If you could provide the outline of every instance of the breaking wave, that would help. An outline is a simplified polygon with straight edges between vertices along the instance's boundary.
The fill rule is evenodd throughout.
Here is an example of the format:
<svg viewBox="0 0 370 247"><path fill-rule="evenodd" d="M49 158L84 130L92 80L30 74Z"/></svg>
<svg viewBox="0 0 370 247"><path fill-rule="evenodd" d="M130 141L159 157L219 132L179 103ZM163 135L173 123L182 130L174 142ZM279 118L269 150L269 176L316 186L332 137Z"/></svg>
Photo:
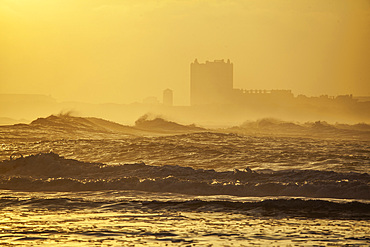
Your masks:
<svg viewBox="0 0 370 247"><path fill-rule="evenodd" d="M155 117L148 115L150 114L145 114L135 121L135 127L142 129L155 131L166 132L184 132L201 131L205 130L205 129L198 127L197 128L194 124L192 125L183 125L175 122L169 121L161 117Z"/></svg>
<svg viewBox="0 0 370 247"><path fill-rule="evenodd" d="M305 136L323 138L331 138L358 139L369 140L370 136L370 125L365 123L352 124L330 124L324 121L320 121L301 123L297 123L270 118L265 118L255 121L249 121L245 122L239 126L229 129L237 132L258 133L263 133L299 136Z"/></svg>
<svg viewBox="0 0 370 247"><path fill-rule="evenodd" d="M207 212L228 212L239 213L256 216L266 216L270 217L279 216L296 216L312 218L347 218L365 220L370 218L370 204L356 201L348 202L337 202L324 200L302 199L267 199L260 201L251 201L215 200L210 198L194 199L171 199L167 196L165 199L153 200L106 199L99 200L88 198L75 197L70 195L65 195L59 199L51 195L51 198L34 197L28 198L5 196L0 198L0 208L9 207L46 208L50 210L95 208L101 210L117 211L128 208L132 211L136 209L142 211L158 211Z"/></svg>
<svg viewBox="0 0 370 247"><path fill-rule="evenodd" d="M213 170L197 169L186 167L169 165L159 166L147 165L143 163L111 165L99 163L89 163L61 157L54 153L44 153L0 162L0 189L28 191L89 191L112 190L131 190L155 192L167 192L194 195L216 195L251 196L282 196L322 198L362 199L370 200L370 175L366 173L342 173L331 171L305 170L288 170L274 171L268 170L254 171L250 169L227 171L222 172Z"/></svg>

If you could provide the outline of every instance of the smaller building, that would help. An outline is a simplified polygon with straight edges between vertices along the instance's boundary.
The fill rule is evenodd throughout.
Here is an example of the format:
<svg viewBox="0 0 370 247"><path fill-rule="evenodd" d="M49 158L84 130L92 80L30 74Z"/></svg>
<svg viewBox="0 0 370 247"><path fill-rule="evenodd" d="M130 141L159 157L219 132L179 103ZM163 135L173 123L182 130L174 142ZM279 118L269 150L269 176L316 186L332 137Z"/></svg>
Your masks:
<svg viewBox="0 0 370 247"><path fill-rule="evenodd" d="M166 106L173 106L173 91L169 89L165 89L163 92L163 105Z"/></svg>

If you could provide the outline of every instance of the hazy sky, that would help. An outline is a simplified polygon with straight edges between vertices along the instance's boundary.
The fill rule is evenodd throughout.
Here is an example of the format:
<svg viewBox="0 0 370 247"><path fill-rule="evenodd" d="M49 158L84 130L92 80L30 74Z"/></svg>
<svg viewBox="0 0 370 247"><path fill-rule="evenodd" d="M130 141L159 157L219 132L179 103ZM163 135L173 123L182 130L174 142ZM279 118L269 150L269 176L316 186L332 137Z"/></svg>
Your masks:
<svg viewBox="0 0 370 247"><path fill-rule="evenodd" d="M219 59L230 59L234 64L234 87L249 89L291 89L295 95L302 94L317 96L323 94L336 95L341 94L370 95L370 0L162 0L4 0L0 0L0 93L34 93L51 95L61 101L70 100L96 103L109 102L122 103L141 102L146 96L156 96L161 100L162 91L168 87L174 90L175 105L189 104L189 84L190 64L196 57L200 61Z"/></svg>

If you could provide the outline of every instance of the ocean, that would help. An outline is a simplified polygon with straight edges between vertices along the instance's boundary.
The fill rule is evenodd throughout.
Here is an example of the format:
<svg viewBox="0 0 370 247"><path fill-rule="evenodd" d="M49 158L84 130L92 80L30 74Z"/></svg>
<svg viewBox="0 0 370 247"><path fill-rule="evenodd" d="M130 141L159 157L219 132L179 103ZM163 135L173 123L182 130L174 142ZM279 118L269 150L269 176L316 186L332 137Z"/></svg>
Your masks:
<svg viewBox="0 0 370 247"><path fill-rule="evenodd" d="M44 123L0 127L1 152L0 157L0 244L6 246L26 245L61 246L243 246L260 245L283 246L370 246L370 141L359 134L342 136L325 127L326 135L296 135L256 133L246 132L239 129L218 130L183 128L179 131L161 132L157 129L150 134L142 129L136 132L104 126L90 119L69 117L67 124L61 116ZM175 125L164 125L165 129Z"/></svg>

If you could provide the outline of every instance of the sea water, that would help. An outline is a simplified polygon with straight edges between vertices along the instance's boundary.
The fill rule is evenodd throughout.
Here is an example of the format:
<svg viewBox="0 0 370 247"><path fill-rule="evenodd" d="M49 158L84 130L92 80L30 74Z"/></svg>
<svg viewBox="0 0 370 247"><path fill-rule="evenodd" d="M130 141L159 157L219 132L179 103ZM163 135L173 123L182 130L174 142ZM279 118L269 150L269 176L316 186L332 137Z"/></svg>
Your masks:
<svg viewBox="0 0 370 247"><path fill-rule="evenodd" d="M367 140L305 138L295 137L260 136L225 133L204 132L198 133L148 137L77 139L62 139L2 138L0 172L0 243L6 245L115 246L179 246L234 246L266 245L279 246L342 245L365 246L370 245L370 186L369 163L370 144Z"/></svg>

